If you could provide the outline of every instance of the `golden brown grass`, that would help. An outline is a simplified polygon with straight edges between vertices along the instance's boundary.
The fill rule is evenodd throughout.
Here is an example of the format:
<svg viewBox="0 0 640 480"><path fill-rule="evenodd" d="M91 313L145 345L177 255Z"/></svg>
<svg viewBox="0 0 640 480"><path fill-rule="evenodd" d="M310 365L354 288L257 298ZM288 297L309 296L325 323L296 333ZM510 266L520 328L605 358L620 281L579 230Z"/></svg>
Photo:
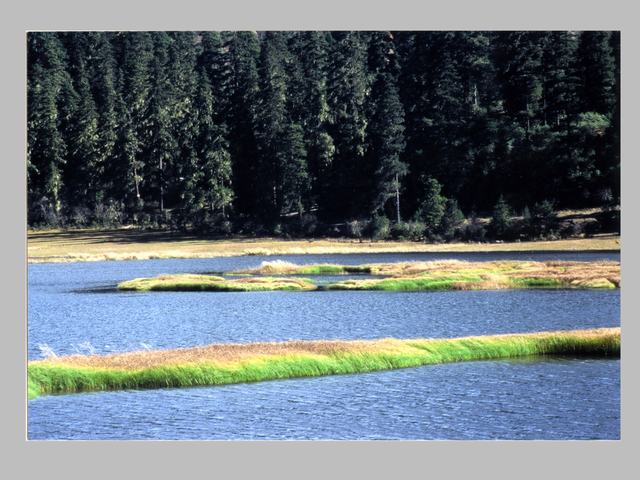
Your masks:
<svg viewBox="0 0 640 480"><path fill-rule="evenodd" d="M231 279L226 279L218 276L210 275L186 274L174 274L172 275L162 275L150 278L138 278L118 284L118 289L123 290L146 291L240 291L244 292L251 291L276 291L280 290L293 291L315 290L315 285L306 279L298 278L285 278L255 277Z"/></svg>
<svg viewBox="0 0 640 480"><path fill-rule="evenodd" d="M302 274L306 275L321 274L328 272L341 273L352 273L356 269L373 275L387 277L382 279L352 279L327 285L331 289L368 289L401 290L522 288L538 286L580 288L614 288L620 286L620 263L611 261L584 262L566 261L546 261L542 262L526 261L471 262L456 260L438 260L425 262L408 262L369 264L356 266L346 266L330 264L306 265L298 265L284 261L265 262L258 268L246 270L240 272L256 275L272 274Z"/></svg>
<svg viewBox="0 0 640 480"><path fill-rule="evenodd" d="M279 379L365 372L449 362L496 359L532 355L557 355L618 357L620 350L620 328L604 328L598 329L468 337L449 339L387 339L363 341L326 340L220 345L159 351L134 352L101 356L76 355L30 362L28 366L28 394L31 399L43 393L67 393L83 391L216 385Z"/></svg>
<svg viewBox="0 0 640 480"><path fill-rule="evenodd" d="M620 327L565 331L555 331L484 336L472 336L447 339L399 339L389 338L374 340L322 340L275 342L263 342L240 344L214 344L206 346L175 349L129 352L105 355L73 355L33 361L29 365L41 365L75 367L126 370L138 370L147 368L201 363L199 362L225 364L276 356L292 356L308 354L322 356L349 353L365 354L370 353L388 353L401 352L405 347L417 344L426 345L437 345L449 342L461 343L478 341L491 342L517 342L523 340L534 340L549 339L560 336L568 336L579 339L596 339L620 336Z"/></svg>
<svg viewBox="0 0 640 480"><path fill-rule="evenodd" d="M66 230L28 231L28 259L29 263L116 260L135 260L170 258L204 258L245 255L376 253L444 252L542 251L549 250L620 250L620 236L603 236L586 239L509 243L476 244L472 243L428 244L415 242L387 241L374 242L343 239L283 240L270 238L221 240L201 238L179 233L149 232L131 229L105 230Z"/></svg>

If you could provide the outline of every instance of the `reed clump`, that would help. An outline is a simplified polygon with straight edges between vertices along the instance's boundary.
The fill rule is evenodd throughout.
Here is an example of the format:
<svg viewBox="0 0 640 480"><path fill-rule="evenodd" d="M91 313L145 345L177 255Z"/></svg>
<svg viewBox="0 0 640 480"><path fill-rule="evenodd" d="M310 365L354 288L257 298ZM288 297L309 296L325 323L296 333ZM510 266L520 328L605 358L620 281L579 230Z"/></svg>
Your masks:
<svg viewBox="0 0 640 480"><path fill-rule="evenodd" d="M354 266L329 264L299 265L284 261L264 262L258 268L233 272L257 275L317 275L362 273L385 278L353 279L331 283L324 287L330 290L368 290L401 291L458 290L517 288L616 288L620 286L620 266L618 262L579 262L557 261L538 262L522 261L471 262L456 260L437 260L439 261L367 264Z"/></svg>
<svg viewBox="0 0 640 480"><path fill-rule="evenodd" d="M121 290L144 291L203 291L236 292L277 291L300 291L313 290L317 287L309 280L302 278L289 278L255 277L228 279L219 276L209 275L175 274L177 275L165 275L149 278L139 278L119 283L117 288Z"/></svg>
<svg viewBox="0 0 640 480"><path fill-rule="evenodd" d="M332 275L355 274L371 274L371 267L368 265L349 265L327 264L321 264L301 265L281 260L276 260L272 261L263 261L258 268L238 270L227 273L233 274L268 275Z"/></svg>
<svg viewBox="0 0 640 480"><path fill-rule="evenodd" d="M366 372L449 362L495 359L531 355L555 355L620 357L620 328L596 329L482 336L447 339L385 339L366 341L325 340L266 343L228 344L169 350L134 352L106 355L74 355L30 362L28 366L28 397L34 398L42 394L50 394L127 389L140 389L230 384L279 379Z"/></svg>

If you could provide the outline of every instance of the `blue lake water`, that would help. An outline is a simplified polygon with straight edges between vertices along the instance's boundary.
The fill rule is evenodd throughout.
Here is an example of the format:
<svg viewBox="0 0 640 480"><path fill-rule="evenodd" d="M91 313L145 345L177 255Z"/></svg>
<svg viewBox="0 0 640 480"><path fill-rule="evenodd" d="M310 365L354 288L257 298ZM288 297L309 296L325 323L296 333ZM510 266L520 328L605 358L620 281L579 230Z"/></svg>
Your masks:
<svg viewBox="0 0 640 480"><path fill-rule="evenodd" d="M562 359L474 362L366 374L202 388L114 392L41 397L28 403L28 434L31 439L92 438L228 439L267 438L361 439L378 438L427 439L540 438L620 438L620 386L618 360ZM616 326L620 324L620 290L522 290L404 293L378 292L266 292L246 293L178 292L121 293L110 290L121 280L164 273L220 271L257 266L264 260L282 259L298 263L338 262L347 264L451 258L470 260L518 259L620 260L619 253L569 253L320 255L47 264L29 265L28 316L28 359L42 358L43 354L104 353L155 348L173 348L221 342L241 342L297 339L451 337L468 335Z"/></svg>

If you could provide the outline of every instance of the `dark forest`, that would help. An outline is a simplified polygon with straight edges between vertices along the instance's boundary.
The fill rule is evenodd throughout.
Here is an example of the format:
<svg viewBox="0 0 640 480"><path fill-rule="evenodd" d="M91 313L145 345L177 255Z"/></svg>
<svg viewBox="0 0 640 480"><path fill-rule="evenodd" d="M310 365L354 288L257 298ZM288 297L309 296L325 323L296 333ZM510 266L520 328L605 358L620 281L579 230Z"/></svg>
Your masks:
<svg viewBox="0 0 640 480"><path fill-rule="evenodd" d="M28 147L27 156L28 222L31 227L114 227L126 224L216 234L306 236L329 235L447 239L478 239L486 233L494 238L537 237L554 232L554 212L560 209L600 208L604 212L616 212L620 201L620 32L509 32L322 32L33 32L28 34ZM494 218L487 230L475 220L481 216ZM523 218L516 230L513 217Z"/></svg>

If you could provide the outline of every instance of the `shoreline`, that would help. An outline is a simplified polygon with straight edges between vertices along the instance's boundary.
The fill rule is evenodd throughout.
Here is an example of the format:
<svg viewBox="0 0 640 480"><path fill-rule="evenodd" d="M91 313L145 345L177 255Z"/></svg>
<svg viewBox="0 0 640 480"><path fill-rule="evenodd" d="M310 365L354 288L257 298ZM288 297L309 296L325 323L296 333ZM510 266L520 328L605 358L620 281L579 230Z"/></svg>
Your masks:
<svg viewBox="0 0 640 480"><path fill-rule="evenodd" d="M300 239L292 240L269 238L249 238L211 239L178 233L130 230L109 231L95 230L62 231L28 231L27 256L28 264L164 259L214 258L219 257L323 254L428 253L494 253L529 252L620 252L620 235L604 235L586 238L514 242L474 243L448 243L434 244L406 241L361 241L350 239Z"/></svg>

